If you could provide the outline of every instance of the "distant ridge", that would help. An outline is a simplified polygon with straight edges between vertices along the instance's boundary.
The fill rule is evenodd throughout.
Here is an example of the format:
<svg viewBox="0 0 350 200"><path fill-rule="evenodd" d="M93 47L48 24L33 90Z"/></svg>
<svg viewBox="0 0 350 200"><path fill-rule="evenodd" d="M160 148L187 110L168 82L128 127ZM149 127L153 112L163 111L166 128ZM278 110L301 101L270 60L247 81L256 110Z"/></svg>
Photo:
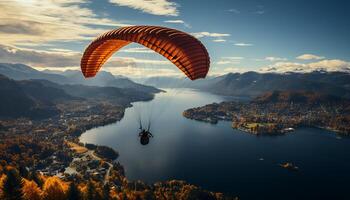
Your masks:
<svg viewBox="0 0 350 200"><path fill-rule="evenodd" d="M1 96L0 101L0 118L10 118L27 117L33 119L39 119L53 117L61 112L56 107L58 103L63 103L69 101L82 101L87 100L97 102L107 102L116 105L125 107L130 105L131 102L140 101L146 101L150 100L154 97L153 93L144 92L131 89L124 89L113 87L87 86L85 85L63 85L48 81L49 80L25 80L17 81L0 74L0 92Z"/></svg>
<svg viewBox="0 0 350 200"><path fill-rule="evenodd" d="M314 92L341 97L350 98L350 73L342 72L334 72L316 71L309 73L261 73L250 71L252 72L238 73L230 73L216 77L208 77L208 78L192 82L187 80L164 77L154 77L145 81L145 83L158 87L187 87L222 95L243 96L255 97L267 92L278 91L301 91Z"/></svg>
<svg viewBox="0 0 350 200"><path fill-rule="evenodd" d="M76 70L68 70L64 72L52 71L47 70L43 71L39 71L28 66L23 64L18 64L0 63L0 73L12 79L17 80L43 79L60 84L78 84L94 86L107 86L132 89L144 92L156 93L162 91L157 88L136 83L127 78L114 76L110 72L101 71L95 78L85 79L80 71Z"/></svg>
<svg viewBox="0 0 350 200"><path fill-rule="evenodd" d="M268 92L255 98L252 102L259 103L289 103L310 104L330 104L328 103L334 104L339 103L345 101L343 98L337 97L332 95L316 93L315 92L295 91L274 91L272 92Z"/></svg>
<svg viewBox="0 0 350 200"><path fill-rule="evenodd" d="M46 87L39 83L23 82L12 80L0 74L0 92L1 96L0 101L0 118L24 117L35 118L44 118L52 116L58 114L58 110L53 106L55 101L62 100L70 100L75 99L63 91L59 89L50 89Z"/></svg>
<svg viewBox="0 0 350 200"><path fill-rule="evenodd" d="M316 92L343 97L350 98L350 93L349 89L350 83L350 74L339 72L321 73L317 72L302 74L295 73L285 74L267 73L248 72L241 74L236 73L234 74L228 74L224 76L217 82L204 87L198 87L201 89L213 92L218 94L233 95L238 95L257 96L264 93L277 90L282 91L303 91Z"/></svg>

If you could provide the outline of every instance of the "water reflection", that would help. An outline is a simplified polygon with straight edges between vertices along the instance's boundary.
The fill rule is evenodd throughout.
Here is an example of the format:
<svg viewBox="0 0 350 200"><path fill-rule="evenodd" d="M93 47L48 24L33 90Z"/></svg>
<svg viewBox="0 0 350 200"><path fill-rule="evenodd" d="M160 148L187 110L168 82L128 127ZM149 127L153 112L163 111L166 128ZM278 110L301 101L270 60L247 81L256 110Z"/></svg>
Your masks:
<svg viewBox="0 0 350 200"><path fill-rule="evenodd" d="M152 102L136 102L133 107L127 109L124 117L120 122L88 131L81 136L81 141L105 145L115 148L120 154L119 160L125 167L128 178L132 180L142 179L147 182L153 182L170 179L182 179L211 190L226 192L240 195L242 199L322 199L326 198L335 199L343 199L348 196L347 187L350 176L350 140L344 139L340 140L331 132L318 129L306 128L296 130L293 134L277 137L258 137L234 130L230 126L230 122L221 122L216 125L209 124L186 119L181 115L184 109L227 100L227 98L206 93L186 90L176 95L170 92L158 94ZM146 145L140 145L139 133L137 107L146 110L152 107L153 102L153 114L152 133L156 136ZM300 173L292 173L280 167L278 163L292 162L300 168ZM151 113L143 112L144 118ZM154 105L166 105L160 107Z"/></svg>

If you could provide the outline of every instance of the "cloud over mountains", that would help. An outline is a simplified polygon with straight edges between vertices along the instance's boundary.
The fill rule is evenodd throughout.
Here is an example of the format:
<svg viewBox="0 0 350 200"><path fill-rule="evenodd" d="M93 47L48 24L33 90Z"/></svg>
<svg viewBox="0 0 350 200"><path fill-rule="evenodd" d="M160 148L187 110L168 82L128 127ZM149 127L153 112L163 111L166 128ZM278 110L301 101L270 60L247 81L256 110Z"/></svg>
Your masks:
<svg viewBox="0 0 350 200"><path fill-rule="evenodd" d="M315 71L324 71L333 72L335 71L350 72L350 62L345 61L336 59L332 59L334 60L323 60L315 62L308 63L286 62L278 62L271 65L269 65L260 69L261 72L274 72L278 73L293 72L298 72L303 73Z"/></svg>

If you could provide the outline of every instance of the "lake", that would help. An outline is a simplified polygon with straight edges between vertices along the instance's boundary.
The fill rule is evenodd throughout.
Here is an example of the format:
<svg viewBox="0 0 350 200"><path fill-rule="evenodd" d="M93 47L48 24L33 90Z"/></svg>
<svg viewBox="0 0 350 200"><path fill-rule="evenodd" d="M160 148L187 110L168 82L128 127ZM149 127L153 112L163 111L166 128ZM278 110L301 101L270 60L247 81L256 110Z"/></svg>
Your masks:
<svg viewBox="0 0 350 200"><path fill-rule="evenodd" d="M116 123L86 131L80 138L82 142L92 143L112 147L120 153L118 160L125 168L127 177L131 180L142 180L149 183L171 179L181 179L206 189L236 195L243 199L350 199L350 139L337 137L333 132L312 128L301 128L292 133L282 136L256 136L232 129L229 122L220 122L214 125L187 119L182 116L182 112L186 109L231 99L227 97L220 96L188 89L172 89L165 93L157 94L154 100L147 102L135 102L133 107L127 108L123 119ZM145 127L148 123L147 119L151 118L151 131L154 136L146 146L141 145L138 137L139 119L140 114ZM296 172L281 168L278 164L286 161L295 163L301 169Z"/></svg>

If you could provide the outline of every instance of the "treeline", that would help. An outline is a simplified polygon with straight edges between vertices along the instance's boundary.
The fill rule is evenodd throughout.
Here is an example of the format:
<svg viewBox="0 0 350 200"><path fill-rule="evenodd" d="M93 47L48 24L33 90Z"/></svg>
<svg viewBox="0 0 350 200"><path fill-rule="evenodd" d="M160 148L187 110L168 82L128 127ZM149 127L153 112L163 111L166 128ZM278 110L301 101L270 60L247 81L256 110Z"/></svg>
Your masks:
<svg viewBox="0 0 350 200"><path fill-rule="evenodd" d="M7 163L17 167L26 166L30 168L42 169L50 165L54 162L53 157L54 155L57 162L58 161L64 163L69 164L72 158L69 152L63 150L64 146L62 137L58 139L52 138L49 140L45 139L45 136L36 138L31 135L6 135L1 137L0 138L0 160L6 161Z"/></svg>
<svg viewBox="0 0 350 200"><path fill-rule="evenodd" d="M112 199L111 189L108 184L102 187L99 183L93 181L89 181L84 184L77 184L73 181L71 182L67 182L63 181L56 176L48 177L41 175L37 173L32 173L25 177L22 177L17 169L9 166L1 167L0 184L0 199L7 200L105 200Z"/></svg>
<svg viewBox="0 0 350 200"><path fill-rule="evenodd" d="M114 181L105 184L91 180L83 181L64 181L55 176L46 176L33 172L22 175L19 170L2 162L0 166L0 199L7 200L151 200L155 199L168 200L176 200L199 199L214 200L218 199L222 200L227 199L237 199L239 198L227 197L220 193L215 193L206 191L196 186L188 184L183 181L178 181L174 180L150 185L146 184L141 181L129 182L125 178L121 180L120 184L116 185Z"/></svg>

